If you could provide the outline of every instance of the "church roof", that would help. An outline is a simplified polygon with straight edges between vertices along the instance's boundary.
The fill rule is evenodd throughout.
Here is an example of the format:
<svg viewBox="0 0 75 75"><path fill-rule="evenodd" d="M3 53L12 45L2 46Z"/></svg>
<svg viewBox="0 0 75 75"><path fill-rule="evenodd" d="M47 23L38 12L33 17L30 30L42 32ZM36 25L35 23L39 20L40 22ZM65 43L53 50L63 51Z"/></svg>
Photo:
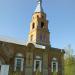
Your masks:
<svg viewBox="0 0 75 75"><path fill-rule="evenodd" d="M21 45L25 45L26 43L21 40L18 40L11 37L4 36L0 36L0 41L4 41L5 42L17 44Z"/></svg>
<svg viewBox="0 0 75 75"><path fill-rule="evenodd" d="M11 37L4 36L0 36L0 43L1 41L4 42L11 43L21 45L28 45L28 42L20 40L15 39ZM45 49L45 46L37 44L32 44L37 48Z"/></svg>
<svg viewBox="0 0 75 75"><path fill-rule="evenodd" d="M42 6L42 0L37 0L37 7L36 5L35 13L38 12L44 12Z"/></svg>

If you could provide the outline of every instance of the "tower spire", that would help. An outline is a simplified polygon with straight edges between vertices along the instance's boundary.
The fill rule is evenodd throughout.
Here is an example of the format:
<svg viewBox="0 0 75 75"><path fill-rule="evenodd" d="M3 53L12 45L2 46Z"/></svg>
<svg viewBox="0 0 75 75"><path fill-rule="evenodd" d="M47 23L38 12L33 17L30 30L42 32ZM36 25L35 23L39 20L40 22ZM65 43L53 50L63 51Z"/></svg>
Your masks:
<svg viewBox="0 0 75 75"><path fill-rule="evenodd" d="M35 14L37 12L44 12L42 6L42 0L37 0L37 6L35 10Z"/></svg>

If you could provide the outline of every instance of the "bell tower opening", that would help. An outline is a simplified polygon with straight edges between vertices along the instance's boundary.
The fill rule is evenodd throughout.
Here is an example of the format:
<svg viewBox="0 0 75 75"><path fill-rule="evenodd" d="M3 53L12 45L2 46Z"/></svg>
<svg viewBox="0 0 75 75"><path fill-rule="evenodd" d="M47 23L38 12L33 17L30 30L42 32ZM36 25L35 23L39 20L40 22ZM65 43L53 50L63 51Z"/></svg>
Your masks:
<svg viewBox="0 0 75 75"><path fill-rule="evenodd" d="M44 28L44 24L45 23L41 22L41 28Z"/></svg>
<svg viewBox="0 0 75 75"><path fill-rule="evenodd" d="M32 28L33 30L35 27L35 23L33 21Z"/></svg>

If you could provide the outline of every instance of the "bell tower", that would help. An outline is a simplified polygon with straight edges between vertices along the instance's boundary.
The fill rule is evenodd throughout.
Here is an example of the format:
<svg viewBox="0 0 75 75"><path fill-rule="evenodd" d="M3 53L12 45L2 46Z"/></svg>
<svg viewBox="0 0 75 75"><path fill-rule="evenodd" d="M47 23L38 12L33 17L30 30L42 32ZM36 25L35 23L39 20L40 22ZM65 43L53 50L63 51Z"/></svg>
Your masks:
<svg viewBox="0 0 75 75"><path fill-rule="evenodd" d="M33 15L32 18L30 25L30 29L28 41L31 43L42 45L47 46L51 45L50 44L50 40L49 42L50 37L49 39L50 33L48 29L48 20L46 19L46 15L43 10L42 5L42 0L37 0L37 6Z"/></svg>

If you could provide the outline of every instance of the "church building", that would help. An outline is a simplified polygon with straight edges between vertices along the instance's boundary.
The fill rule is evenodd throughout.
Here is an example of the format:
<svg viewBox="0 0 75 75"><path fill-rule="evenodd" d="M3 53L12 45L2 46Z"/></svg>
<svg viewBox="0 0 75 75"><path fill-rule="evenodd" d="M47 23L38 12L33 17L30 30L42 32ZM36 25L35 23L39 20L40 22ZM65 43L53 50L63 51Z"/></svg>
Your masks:
<svg viewBox="0 0 75 75"><path fill-rule="evenodd" d="M8 75L64 75L64 50L62 49L57 48L53 48L51 45L50 37L50 33L48 27L48 21L46 15L46 14L43 9L42 4L42 0L37 0L37 6L32 16L32 18L30 24L30 29L27 43L24 45L16 43L9 41L11 42L0 40L0 72L1 74L1 69L2 65L8 65L9 67L8 71Z"/></svg>

